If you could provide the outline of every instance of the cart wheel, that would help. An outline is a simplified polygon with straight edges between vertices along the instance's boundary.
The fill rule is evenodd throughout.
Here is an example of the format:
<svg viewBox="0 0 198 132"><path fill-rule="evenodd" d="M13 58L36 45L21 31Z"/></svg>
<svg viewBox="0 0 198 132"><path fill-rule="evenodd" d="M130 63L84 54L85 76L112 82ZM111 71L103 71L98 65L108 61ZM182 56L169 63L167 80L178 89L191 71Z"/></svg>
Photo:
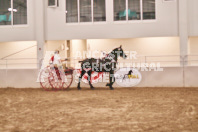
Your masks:
<svg viewBox="0 0 198 132"><path fill-rule="evenodd" d="M71 73L66 73L65 75L65 79L63 85L63 89L65 89L69 88L73 81L73 74Z"/></svg>
<svg viewBox="0 0 198 132"><path fill-rule="evenodd" d="M49 81L54 90L59 90L63 88L63 84L64 84L62 77L63 79L64 77L63 78L64 74L62 74L62 71L58 76L57 74L57 70L51 70L51 75L49 79Z"/></svg>
<svg viewBox="0 0 198 132"><path fill-rule="evenodd" d="M39 77L40 84L43 89L47 91L49 91L53 90L53 88L49 81L49 79L52 75L52 74L48 68L44 68L40 73L40 79Z"/></svg>

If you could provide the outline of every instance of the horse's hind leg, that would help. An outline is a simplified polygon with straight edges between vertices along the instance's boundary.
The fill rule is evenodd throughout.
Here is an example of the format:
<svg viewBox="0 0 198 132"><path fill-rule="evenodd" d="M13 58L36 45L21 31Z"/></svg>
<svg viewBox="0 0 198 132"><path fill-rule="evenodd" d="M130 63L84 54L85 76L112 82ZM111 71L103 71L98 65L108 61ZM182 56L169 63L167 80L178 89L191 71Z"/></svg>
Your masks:
<svg viewBox="0 0 198 132"><path fill-rule="evenodd" d="M89 82L90 88L93 89L94 89L93 85L91 83L91 75L92 71L90 71L92 70L88 71L88 78L87 78Z"/></svg>
<svg viewBox="0 0 198 132"><path fill-rule="evenodd" d="M78 84L77 88L80 90L81 89L80 84L80 82L83 76L86 72L86 71L82 69L81 76L80 74Z"/></svg>

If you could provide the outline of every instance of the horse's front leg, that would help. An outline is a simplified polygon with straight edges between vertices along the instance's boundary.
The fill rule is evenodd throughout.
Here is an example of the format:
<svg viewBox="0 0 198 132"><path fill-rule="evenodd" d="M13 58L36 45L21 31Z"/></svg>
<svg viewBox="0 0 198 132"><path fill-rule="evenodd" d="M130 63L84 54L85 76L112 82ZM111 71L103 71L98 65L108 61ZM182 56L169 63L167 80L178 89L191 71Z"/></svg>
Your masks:
<svg viewBox="0 0 198 132"><path fill-rule="evenodd" d="M109 84L110 90L114 90L114 88L112 86L115 81L114 72L114 70L111 70L110 73L109 79L110 77L110 83Z"/></svg>

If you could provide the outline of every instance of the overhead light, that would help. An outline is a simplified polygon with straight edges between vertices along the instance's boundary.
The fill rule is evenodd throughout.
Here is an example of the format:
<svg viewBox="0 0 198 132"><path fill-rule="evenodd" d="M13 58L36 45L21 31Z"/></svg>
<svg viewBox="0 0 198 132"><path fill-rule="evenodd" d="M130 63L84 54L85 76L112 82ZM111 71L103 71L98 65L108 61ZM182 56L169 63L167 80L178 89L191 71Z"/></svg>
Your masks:
<svg viewBox="0 0 198 132"><path fill-rule="evenodd" d="M9 11L17 12L17 9L8 8L8 12Z"/></svg>
<svg viewBox="0 0 198 132"><path fill-rule="evenodd" d="M12 8L8 8L8 11L12 11Z"/></svg>
<svg viewBox="0 0 198 132"><path fill-rule="evenodd" d="M14 12L17 12L17 9L13 9Z"/></svg>

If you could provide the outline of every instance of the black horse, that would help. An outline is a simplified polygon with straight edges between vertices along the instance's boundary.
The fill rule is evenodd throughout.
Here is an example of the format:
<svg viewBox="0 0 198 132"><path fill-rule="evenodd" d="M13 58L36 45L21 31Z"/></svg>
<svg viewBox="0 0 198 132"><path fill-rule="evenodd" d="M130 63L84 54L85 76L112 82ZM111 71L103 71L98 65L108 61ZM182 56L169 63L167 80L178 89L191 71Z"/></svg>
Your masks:
<svg viewBox="0 0 198 132"><path fill-rule="evenodd" d="M114 49L108 54L103 58L101 59L92 58L88 58L82 61L80 61L81 63L81 70L82 70L81 74L79 78L78 86L76 87L80 90L81 89L80 84L80 82L83 76L87 71L88 75L88 79L89 83L91 89L95 89L94 88L90 81L91 79L91 75L92 71L99 72L109 72L110 74L109 78L110 82L111 83L107 83L106 86L109 86L112 91L114 88L112 86L115 80L114 76L114 72L116 68L116 64L119 56L125 58L123 59L127 58L127 57L122 48L122 46L119 47Z"/></svg>

